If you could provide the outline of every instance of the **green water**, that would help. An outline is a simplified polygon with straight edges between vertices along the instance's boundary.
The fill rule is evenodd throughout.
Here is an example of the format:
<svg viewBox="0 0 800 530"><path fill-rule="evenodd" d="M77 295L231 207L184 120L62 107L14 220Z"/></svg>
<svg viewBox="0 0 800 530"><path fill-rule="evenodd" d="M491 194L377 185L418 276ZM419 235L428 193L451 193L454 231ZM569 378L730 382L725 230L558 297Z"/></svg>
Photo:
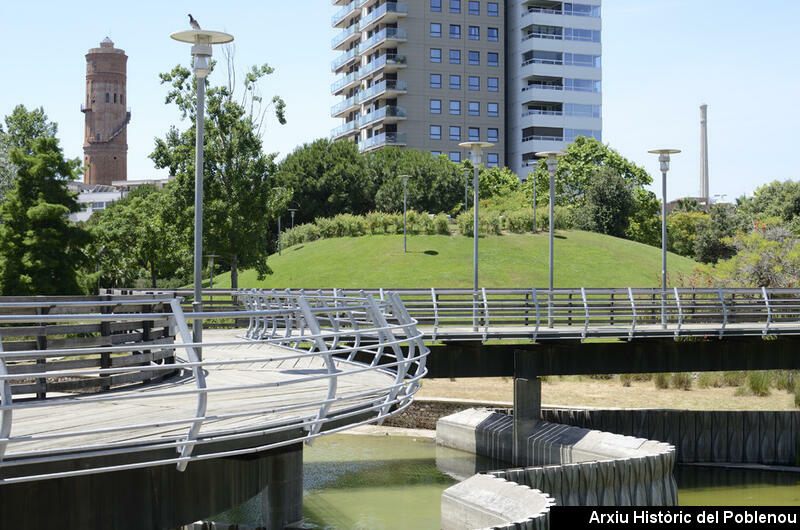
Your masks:
<svg viewBox="0 0 800 530"><path fill-rule="evenodd" d="M476 463L473 455L436 446L433 440L396 436L333 435L317 439L313 446L304 448L304 515L308 528L345 529L440 529L440 504L442 491L457 481L438 468L467 477L477 470L496 469L498 464L482 459ZM800 473L734 470L688 466L679 466L676 470L680 505L800 505ZM256 525L258 521L258 503L255 499L214 519Z"/></svg>

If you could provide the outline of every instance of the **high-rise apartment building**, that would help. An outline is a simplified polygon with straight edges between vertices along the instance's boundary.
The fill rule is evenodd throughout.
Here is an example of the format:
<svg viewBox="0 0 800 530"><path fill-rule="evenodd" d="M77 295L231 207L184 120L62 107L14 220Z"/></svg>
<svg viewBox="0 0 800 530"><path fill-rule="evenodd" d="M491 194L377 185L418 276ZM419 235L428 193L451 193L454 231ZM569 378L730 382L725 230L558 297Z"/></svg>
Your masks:
<svg viewBox="0 0 800 530"><path fill-rule="evenodd" d="M496 146L486 152L485 160L488 165L505 165L505 138L503 114L505 103L505 16L503 0L410 0L406 2L388 2L384 0L332 0L339 9L331 22L339 31L332 41L333 48L341 53L331 64L336 77L331 89L334 94L341 95L343 100L332 108L332 116L343 119L343 124L332 131L331 138L357 141L361 152L393 145L446 154L455 162L467 157L467 151L457 146L460 142L476 140L493 142Z"/></svg>
<svg viewBox="0 0 800 530"><path fill-rule="evenodd" d="M86 92L85 101L80 107L85 116L84 159L84 183L89 184L111 185L113 181L127 181L127 126L131 117L130 109L126 105L126 69L127 57L123 50L115 48L113 43L107 36L100 44L99 48L90 49L86 56Z"/></svg>
<svg viewBox="0 0 800 530"><path fill-rule="evenodd" d="M524 178L527 173L526 163L538 151L562 149L578 135L601 137L600 0L582 0L582 4L547 0L409 0L405 3L382 0L332 0L338 9L331 22L338 32L331 43L340 54L331 65L336 78L330 90L343 99L332 108L332 116L344 120L331 134L331 138L355 141L362 152L393 145L446 154L454 162L466 158L467 152L457 146L460 142L478 140L496 144L484 154L487 165L506 165Z"/></svg>
<svg viewBox="0 0 800 530"><path fill-rule="evenodd" d="M507 23L507 58L506 131L507 166L524 179L528 175L527 161L535 158L535 152L562 150L578 136L584 136L602 139L601 98L601 0L582 0L578 3L547 0L509 0Z"/></svg>

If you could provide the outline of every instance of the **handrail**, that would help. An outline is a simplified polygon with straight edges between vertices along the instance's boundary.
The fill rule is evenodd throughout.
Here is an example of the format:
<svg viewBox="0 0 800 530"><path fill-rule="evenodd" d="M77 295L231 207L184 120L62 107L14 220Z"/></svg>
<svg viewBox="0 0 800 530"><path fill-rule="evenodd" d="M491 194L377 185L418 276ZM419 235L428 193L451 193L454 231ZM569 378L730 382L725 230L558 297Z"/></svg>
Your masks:
<svg viewBox="0 0 800 530"><path fill-rule="evenodd" d="M675 338L677 339L680 334L680 330L683 320L683 313L682 308L680 302L680 298L678 288L674 286L674 295L678 312L678 317L677 326L675 332Z"/></svg>
<svg viewBox="0 0 800 530"><path fill-rule="evenodd" d="M0 438L4 439L0 443L0 462L2 462L7 446L7 440L11 433L12 421L12 410L10 407L13 401L11 389L11 381L4 377L0 384L0 403L3 407L2 414L2 420L0 420ZM5 358L0 357L0 375L7 376L8 372ZM0 340L0 355L3 351L3 344Z"/></svg>
<svg viewBox="0 0 800 530"><path fill-rule="evenodd" d="M772 316L772 311L769 302L769 297L766 290L766 287L762 286L762 291L765 303L765 306L767 310L767 319L765 323L764 329L762 334L765 338L769 331L769 326L771 322Z"/></svg>

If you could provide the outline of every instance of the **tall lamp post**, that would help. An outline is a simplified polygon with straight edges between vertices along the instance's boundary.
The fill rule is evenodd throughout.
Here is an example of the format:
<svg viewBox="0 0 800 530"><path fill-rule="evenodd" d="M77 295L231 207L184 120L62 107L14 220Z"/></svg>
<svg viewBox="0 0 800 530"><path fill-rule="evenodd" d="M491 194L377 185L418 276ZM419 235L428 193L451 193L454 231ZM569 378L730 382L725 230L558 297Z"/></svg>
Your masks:
<svg viewBox="0 0 800 530"><path fill-rule="evenodd" d="M465 165L464 169L465 189L464 187L465 195L464 210L466 213L467 209L467 206L469 202L468 194L469 178L469 169Z"/></svg>
<svg viewBox="0 0 800 530"><path fill-rule="evenodd" d="M477 315L478 285L478 239L479 223L478 218L479 196L479 167L482 161L482 153L483 149L493 147L493 143L477 141L459 143L459 147L470 149L470 158L473 169L473 201L474 205L473 212L474 217L473 238L474 242L473 255L473 329L476 332L478 328Z"/></svg>
<svg viewBox="0 0 800 530"><path fill-rule="evenodd" d="M411 178L411 175L403 174L399 176L403 182L404 195L403 196L403 214L404 228L403 232L404 236L404 253L407 253L407 237L406 233L407 227L406 223L407 209L407 183L409 178Z"/></svg>
<svg viewBox="0 0 800 530"><path fill-rule="evenodd" d="M532 179L533 187L533 197L532 201L533 217L533 232L536 233L537 231L536 206L536 181L535 174L539 161L538 159L528 159L527 164L531 169L528 178Z"/></svg>
<svg viewBox="0 0 800 530"><path fill-rule="evenodd" d="M194 216L194 291L193 312L202 312L202 266L203 194L204 118L205 79L210 71L210 59L212 55L212 45L233 42L233 36L222 32L202 30L185 30L171 34L171 38L178 41L192 44L191 53L193 60L193 69L196 79L197 105L196 114L195 193ZM193 342L198 343L202 342L202 319L193 319Z"/></svg>
<svg viewBox="0 0 800 530"><path fill-rule="evenodd" d="M548 307L548 326L552 328L553 324L552 304L554 284L554 211L555 189L555 176L558 164L558 158L565 156L565 153L558 151L535 152L536 157L546 158L546 162L549 176L549 284Z"/></svg>
<svg viewBox="0 0 800 530"><path fill-rule="evenodd" d="M647 152L659 155L660 168L662 175L662 264L661 307L661 314L662 328L666 328L666 308L665 304L666 296L666 279L667 275L666 252L667 247L666 230L666 177L669 169L670 155L682 152L676 149L654 149Z"/></svg>
<svg viewBox="0 0 800 530"><path fill-rule="evenodd" d="M292 230L294 228L295 212L299 210L296 208L291 208L287 210L291 213L291 226Z"/></svg>

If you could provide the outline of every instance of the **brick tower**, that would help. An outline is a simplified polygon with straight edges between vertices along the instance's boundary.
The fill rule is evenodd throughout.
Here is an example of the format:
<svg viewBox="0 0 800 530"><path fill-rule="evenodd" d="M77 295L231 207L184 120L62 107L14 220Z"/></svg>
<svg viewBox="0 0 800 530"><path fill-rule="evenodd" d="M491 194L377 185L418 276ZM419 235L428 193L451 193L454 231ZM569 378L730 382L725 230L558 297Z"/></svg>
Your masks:
<svg viewBox="0 0 800 530"><path fill-rule="evenodd" d="M92 48L86 55L86 99L81 108L85 115L84 161L85 170L83 183L111 185L112 181L127 180L127 128L131 115L126 106L126 67L127 57L123 50L114 48L114 44L107 36L100 44L100 48Z"/></svg>

